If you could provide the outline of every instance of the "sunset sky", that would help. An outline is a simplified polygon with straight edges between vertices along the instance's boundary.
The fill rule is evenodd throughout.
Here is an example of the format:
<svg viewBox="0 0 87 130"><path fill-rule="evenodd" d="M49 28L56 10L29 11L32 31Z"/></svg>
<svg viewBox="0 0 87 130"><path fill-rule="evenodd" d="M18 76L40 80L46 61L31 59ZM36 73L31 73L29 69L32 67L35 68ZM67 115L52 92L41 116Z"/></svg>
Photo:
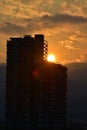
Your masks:
<svg viewBox="0 0 87 130"><path fill-rule="evenodd" d="M49 48L49 53L55 54L56 58L56 62L59 63L81 62L86 62L87 60L87 0L0 0L0 63L5 62L6 62L6 42L10 37L17 36L21 36L30 34L31 35L37 34L37 33L46 35L45 36L45 40L49 41L48 42Z"/></svg>

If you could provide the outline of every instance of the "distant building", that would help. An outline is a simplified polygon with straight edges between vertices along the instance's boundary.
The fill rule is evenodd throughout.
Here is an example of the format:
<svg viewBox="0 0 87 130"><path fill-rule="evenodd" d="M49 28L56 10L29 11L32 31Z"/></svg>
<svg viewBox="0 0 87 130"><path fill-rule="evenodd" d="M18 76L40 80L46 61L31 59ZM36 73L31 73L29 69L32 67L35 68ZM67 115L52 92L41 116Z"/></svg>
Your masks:
<svg viewBox="0 0 87 130"><path fill-rule="evenodd" d="M6 84L6 121L10 124L16 126L17 124L17 127L26 129L29 128L29 130L42 130L46 129L46 128L50 130L52 129L57 130L57 129L65 126L66 124L66 115L67 109L66 111L67 105L67 72L67 68L59 64L56 64L51 62L47 62L47 58L48 48L47 42L44 40L44 36L42 35L35 35L35 37L27 36L22 37L24 38L10 38L10 39L7 43L7 63Z"/></svg>

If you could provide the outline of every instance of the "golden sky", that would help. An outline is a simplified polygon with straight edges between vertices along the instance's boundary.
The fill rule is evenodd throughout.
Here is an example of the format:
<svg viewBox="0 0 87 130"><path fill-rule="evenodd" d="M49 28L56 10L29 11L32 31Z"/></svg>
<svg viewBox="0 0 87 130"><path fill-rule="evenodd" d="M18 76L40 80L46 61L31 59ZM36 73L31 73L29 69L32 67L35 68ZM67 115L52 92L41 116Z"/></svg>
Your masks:
<svg viewBox="0 0 87 130"><path fill-rule="evenodd" d="M55 54L56 58L56 62L59 63L81 62L86 62L87 60L87 0L0 0L0 63L5 62L6 62L6 41L10 38L8 37L17 36L21 36L30 34L33 35L38 33L40 34L44 34L45 36L45 40L49 41L48 42L49 48L49 53Z"/></svg>

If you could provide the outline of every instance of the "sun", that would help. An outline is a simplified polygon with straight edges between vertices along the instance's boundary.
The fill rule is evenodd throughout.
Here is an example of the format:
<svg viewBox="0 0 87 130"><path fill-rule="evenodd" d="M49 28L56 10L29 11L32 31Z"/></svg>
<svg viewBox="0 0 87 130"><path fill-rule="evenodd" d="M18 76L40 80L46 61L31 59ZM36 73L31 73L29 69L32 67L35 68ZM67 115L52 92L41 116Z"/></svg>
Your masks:
<svg viewBox="0 0 87 130"><path fill-rule="evenodd" d="M47 58L47 61L51 62L55 62L55 56L53 54L49 54Z"/></svg>

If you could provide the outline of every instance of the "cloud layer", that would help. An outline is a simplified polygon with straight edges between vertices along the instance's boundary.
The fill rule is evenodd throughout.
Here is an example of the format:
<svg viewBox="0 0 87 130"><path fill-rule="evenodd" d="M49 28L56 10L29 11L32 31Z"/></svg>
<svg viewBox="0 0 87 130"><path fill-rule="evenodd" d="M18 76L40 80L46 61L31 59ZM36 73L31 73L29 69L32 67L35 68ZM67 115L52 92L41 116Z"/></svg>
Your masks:
<svg viewBox="0 0 87 130"><path fill-rule="evenodd" d="M14 1L10 0L1 0L0 3L0 16L1 20L0 25L1 42L3 43L3 38L1 37L3 33L3 37L7 40L6 38L12 36L19 36L27 34L41 33L45 33L44 34L47 39L49 43L49 50L50 52L54 52L58 57L59 54L60 60L61 61L76 61L76 59L81 59L82 52L85 55L87 47L87 42L86 44L87 38L87 29L86 31L87 25L87 1L85 0L84 1L80 0L72 0L74 1L68 0L51 0L47 1L41 0L35 1L37 0L18 0ZM55 45L59 47L57 49L55 46ZM64 53L65 50L65 55ZM1 52L1 48L0 50ZM73 53L73 57L72 55Z"/></svg>

